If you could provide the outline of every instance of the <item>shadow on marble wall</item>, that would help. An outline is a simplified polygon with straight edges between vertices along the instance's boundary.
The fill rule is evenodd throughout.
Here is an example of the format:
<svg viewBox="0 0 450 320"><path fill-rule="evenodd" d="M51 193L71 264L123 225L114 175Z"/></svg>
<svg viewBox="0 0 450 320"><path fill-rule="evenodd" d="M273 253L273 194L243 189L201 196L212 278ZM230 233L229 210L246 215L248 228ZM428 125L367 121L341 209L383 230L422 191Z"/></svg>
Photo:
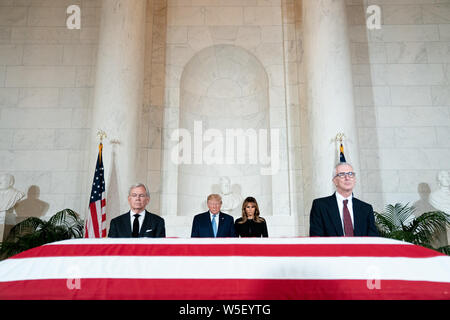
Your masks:
<svg viewBox="0 0 450 320"><path fill-rule="evenodd" d="M112 147L113 148L112 152L111 167L109 183L107 187L107 196L108 194L107 203L107 224L109 227L110 220L115 217L121 215L120 208L121 199L125 199L128 195L121 195L119 191L119 186L117 174L116 163L116 145L113 144Z"/></svg>
<svg viewBox="0 0 450 320"><path fill-rule="evenodd" d="M358 1L354 0L351 5L347 6L347 19L349 31L351 56L352 61L356 122L358 133L358 138L360 165L360 175L356 189L359 198L367 202L371 203L376 211L382 211L385 205L382 187L382 180L379 149L380 148L379 133L377 129L376 105L379 92L374 87L371 67L371 55L370 48L372 33L380 32L376 30L369 30L366 26L366 6L364 0Z"/></svg>
<svg viewBox="0 0 450 320"><path fill-rule="evenodd" d="M40 195L40 187L35 185L31 185L28 189L26 198L16 204L15 211L17 215L17 223L29 217L34 217L41 218L47 214L49 208L49 204L39 199Z"/></svg>
<svg viewBox="0 0 450 320"><path fill-rule="evenodd" d="M424 213L434 211L440 210L434 207L430 203L430 199L431 189L428 183L423 183L419 183L417 190L420 198L420 199L412 204L416 209L415 214L416 218ZM449 240L447 236L447 232L441 232L438 236L434 242L432 243L434 247L441 247L447 245Z"/></svg>

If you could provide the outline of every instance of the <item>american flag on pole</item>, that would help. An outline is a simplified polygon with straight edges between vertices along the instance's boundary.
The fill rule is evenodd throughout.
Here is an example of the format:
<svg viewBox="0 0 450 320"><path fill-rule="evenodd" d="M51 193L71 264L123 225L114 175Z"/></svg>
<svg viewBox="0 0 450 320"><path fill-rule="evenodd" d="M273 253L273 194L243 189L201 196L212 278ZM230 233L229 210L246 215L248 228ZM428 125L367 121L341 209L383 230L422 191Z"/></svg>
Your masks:
<svg viewBox="0 0 450 320"><path fill-rule="evenodd" d="M85 231L84 238L102 238L106 237L106 198L105 191L104 170L102 158L102 150L103 146L101 142L99 145L99 150L93 182L91 194L90 198L89 211L85 226Z"/></svg>

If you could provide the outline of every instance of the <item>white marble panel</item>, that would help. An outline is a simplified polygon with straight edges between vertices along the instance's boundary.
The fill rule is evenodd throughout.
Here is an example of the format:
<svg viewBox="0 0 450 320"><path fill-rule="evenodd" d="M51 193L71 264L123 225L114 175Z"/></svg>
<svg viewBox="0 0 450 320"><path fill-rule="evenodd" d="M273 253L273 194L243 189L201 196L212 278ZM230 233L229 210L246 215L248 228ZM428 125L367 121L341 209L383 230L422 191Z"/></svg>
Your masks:
<svg viewBox="0 0 450 320"><path fill-rule="evenodd" d="M54 66L62 64L63 54L63 46L59 45L25 45L23 51L23 65L48 66Z"/></svg>
<svg viewBox="0 0 450 320"><path fill-rule="evenodd" d="M362 149L378 149L382 147L385 148L391 148L395 147L395 128L358 128L358 136L360 145Z"/></svg>
<svg viewBox="0 0 450 320"><path fill-rule="evenodd" d="M67 151L39 150L35 151L0 151L0 167L6 171L29 171L33 172L38 171L56 171L67 170L67 165L68 155Z"/></svg>
<svg viewBox="0 0 450 320"><path fill-rule="evenodd" d="M167 11L167 26L196 26L205 24L205 17L206 13L204 8L200 7L184 7L169 7Z"/></svg>
<svg viewBox="0 0 450 320"><path fill-rule="evenodd" d="M28 192L31 186L38 186L40 193L51 193L51 181L52 173L49 171L14 171L15 182L14 187L26 193Z"/></svg>
<svg viewBox="0 0 450 320"><path fill-rule="evenodd" d="M450 126L444 126L442 127L436 127L437 143L438 146L445 147L450 147Z"/></svg>
<svg viewBox="0 0 450 320"><path fill-rule="evenodd" d="M386 42L419 41L439 41L438 25L384 25L380 30L374 30L369 33L370 39L371 41L380 42Z"/></svg>
<svg viewBox="0 0 450 320"><path fill-rule="evenodd" d="M406 127L429 126L447 126L449 117L450 117L448 107L432 107L434 108L426 107L381 107L376 109L377 121L378 127Z"/></svg>
<svg viewBox="0 0 450 320"><path fill-rule="evenodd" d="M389 63L428 63L427 54L427 47L425 42L400 42L396 43L386 43L387 61Z"/></svg>
<svg viewBox="0 0 450 320"><path fill-rule="evenodd" d="M396 170L372 170L365 172L361 175L359 184L361 184L362 190L364 193L389 192L397 192L399 187L399 172Z"/></svg>
<svg viewBox="0 0 450 320"><path fill-rule="evenodd" d="M90 129L57 129L55 133L55 149L64 149L72 151L79 150L87 149L86 142L89 139Z"/></svg>
<svg viewBox="0 0 450 320"><path fill-rule="evenodd" d="M9 108L14 107L17 105L19 97L19 88L0 88L0 108ZM0 69L0 80L1 78L1 67Z"/></svg>
<svg viewBox="0 0 450 320"><path fill-rule="evenodd" d="M187 41L187 27L185 26L175 26L173 27L168 27L167 30L167 38L166 42L169 44L179 44L186 43Z"/></svg>
<svg viewBox="0 0 450 320"><path fill-rule="evenodd" d="M404 128L395 128L395 145L400 148L425 148L436 147L437 141L436 139L435 128L431 127L422 127L408 128L402 127Z"/></svg>
<svg viewBox="0 0 450 320"><path fill-rule="evenodd" d="M382 8L383 20L383 24L388 25L419 25L423 23L422 10L423 6L417 5L383 5Z"/></svg>
<svg viewBox="0 0 450 320"><path fill-rule="evenodd" d="M244 10L244 24L249 25L256 25L260 26L273 25L281 25L281 7L245 7Z"/></svg>
<svg viewBox="0 0 450 320"><path fill-rule="evenodd" d="M7 150L11 149L13 141L13 137L14 133L13 129L0 129L0 150Z"/></svg>
<svg viewBox="0 0 450 320"><path fill-rule="evenodd" d="M19 94L17 106L23 108L54 108L58 107L59 92L59 88L21 88Z"/></svg>
<svg viewBox="0 0 450 320"><path fill-rule="evenodd" d="M53 148L55 143L55 129L18 129L14 131L13 148L15 150L48 150Z"/></svg>
<svg viewBox="0 0 450 320"><path fill-rule="evenodd" d="M431 90L429 86L392 86L391 91L392 105L403 106L419 106L432 105Z"/></svg>
<svg viewBox="0 0 450 320"><path fill-rule="evenodd" d="M441 24L437 27L439 27L439 32L440 40L443 41L450 41L450 24Z"/></svg>
<svg viewBox="0 0 450 320"><path fill-rule="evenodd" d="M432 86L431 88L432 104L438 106L442 106L447 105L445 106L450 106L450 86Z"/></svg>
<svg viewBox="0 0 450 320"><path fill-rule="evenodd" d="M355 86L354 89L355 101L355 105L360 106L372 106L377 105L386 106L391 105L391 94L390 87L384 86Z"/></svg>
<svg viewBox="0 0 450 320"><path fill-rule="evenodd" d="M374 85L440 85L445 83L444 69L442 65L438 64L376 64L371 66L372 80Z"/></svg>
<svg viewBox="0 0 450 320"><path fill-rule="evenodd" d="M45 27L58 27L65 26L67 17L66 8L45 7L34 7L28 11L28 15L27 26Z"/></svg>
<svg viewBox="0 0 450 320"><path fill-rule="evenodd" d="M84 175L77 171L68 171L60 172L56 171L52 172L52 176L51 183L52 193L57 194L72 194L81 193L83 182Z"/></svg>
<svg viewBox="0 0 450 320"><path fill-rule="evenodd" d="M27 18L28 8L24 7L2 7L2 10L0 10L0 25L3 26L25 26L27 23Z"/></svg>
<svg viewBox="0 0 450 320"><path fill-rule="evenodd" d="M80 40L80 30L70 30L65 27L33 27L13 27L11 31L11 42L15 43L38 44L65 44L72 43Z"/></svg>
<svg viewBox="0 0 450 320"><path fill-rule="evenodd" d="M41 128L45 129L58 128L68 128L70 127L72 112L68 109L65 110L61 109L46 109L12 108L2 109L2 116L0 120L0 127L5 128Z"/></svg>
<svg viewBox="0 0 450 320"><path fill-rule="evenodd" d="M205 12L205 25L213 25L226 26L233 25L235 26L242 25L244 21L244 13L242 7L206 7Z"/></svg>
<svg viewBox="0 0 450 320"><path fill-rule="evenodd" d="M59 106L65 108L88 108L91 106L89 105L92 89L90 88L61 88L60 91L60 97Z"/></svg>
<svg viewBox="0 0 450 320"><path fill-rule="evenodd" d="M31 66L27 67L23 66L19 66L15 67L8 67L7 71L5 87L72 87L75 83L75 67L61 67L53 66L43 67Z"/></svg>
<svg viewBox="0 0 450 320"><path fill-rule="evenodd" d="M428 62L431 63L450 63L450 42L428 42L427 45Z"/></svg>
<svg viewBox="0 0 450 320"><path fill-rule="evenodd" d="M386 52L386 43L362 43L356 42L351 44L352 63L356 64L367 63L387 63Z"/></svg>
<svg viewBox="0 0 450 320"><path fill-rule="evenodd" d="M76 45L64 45L64 52L63 65L95 65L97 54L97 45Z"/></svg>
<svg viewBox="0 0 450 320"><path fill-rule="evenodd" d="M20 65L22 64L23 52L23 46L21 45L14 45L6 44L4 45L0 45L0 65Z"/></svg>
<svg viewBox="0 0 450 320"><path fill-rule="evenodd" d="M422 6L423 18L423 24L450 24L450 2L443 0L445 1L441 1L440 0L441 4L436 4L432 5Z"/></svg>

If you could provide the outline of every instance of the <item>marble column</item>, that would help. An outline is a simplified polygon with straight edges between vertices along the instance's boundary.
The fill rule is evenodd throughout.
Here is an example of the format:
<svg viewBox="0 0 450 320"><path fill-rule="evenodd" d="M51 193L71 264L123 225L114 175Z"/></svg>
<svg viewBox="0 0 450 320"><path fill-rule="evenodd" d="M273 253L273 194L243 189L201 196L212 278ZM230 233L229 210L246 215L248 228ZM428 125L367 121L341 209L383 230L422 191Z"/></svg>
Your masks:
<svg viewBox="0 0 450 320"><path fill-rule="evenodd" d="M310 172L311 176L311 197L314 198L328 195L335 191L332 182L332 172L334 165L339 161L335 139L337 133L343 132L347 136L344 144L346 160L352 164L357 172L359 168L359 151L357 143L357 133L355 115L350 48L347 27L345 0L303 0L304 58L306 89L306 106L308 110L308 117L310 138L311 164Z"/></svg>
<svg viewBox="0 0 450 320"><path fill-rule="evenodd" d="M97 64L92 125L90 166L94 168L99 140L96 134L99 129L104 130L108 139L104 141L103 156L107 194L107 204L108 220L114 217L128 209L127 196L129 186L138 180L145 183L146 175L138 176L137 171L138 130L139 118L143 102L145 35L146 26L145 21L146 4L147 0L102 0L102 7ZM93 169L89 171L89 182L92 183Z"/></svg>

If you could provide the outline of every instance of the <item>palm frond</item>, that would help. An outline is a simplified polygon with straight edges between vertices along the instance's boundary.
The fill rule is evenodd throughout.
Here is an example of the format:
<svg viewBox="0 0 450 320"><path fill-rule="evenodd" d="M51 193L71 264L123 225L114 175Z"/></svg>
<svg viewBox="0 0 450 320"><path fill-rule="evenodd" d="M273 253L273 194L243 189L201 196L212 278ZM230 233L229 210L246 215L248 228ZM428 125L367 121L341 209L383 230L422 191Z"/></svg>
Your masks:
<svg viewBox="0 0 450 320"><path fill-rule="evenodd" d="M375 221L381 236L404 241L436 250L431 244L442 232L445 232L447 226L450 226L450 215L440 211L427 212L415 218L415 208L409 204L404 205L397 203L394 205L387 205L384 213L375 213ZM447 252L450 250L446 247L442 247L443 252Z"/></svg>
<svg viewBox="0 0 450 320"><path fill-rule="evenodd" d="M45 222L42 220L36 217L30 217L17 224L11 229L7 239L14 239L19 236L27 233L31 233L34 232L40 228Z"/></svg>
<svg viewBox="0 0 450 320"><path fill-rule="evenodd" d="M65 209L58 212L47 221L42 220L38 218L32 217L25 220L13 227L7 239L0 245L0 258L6 258L26 250L48 243L67 239L83 237L83 222L79 217L77 213L69 209Z"/></svg>

